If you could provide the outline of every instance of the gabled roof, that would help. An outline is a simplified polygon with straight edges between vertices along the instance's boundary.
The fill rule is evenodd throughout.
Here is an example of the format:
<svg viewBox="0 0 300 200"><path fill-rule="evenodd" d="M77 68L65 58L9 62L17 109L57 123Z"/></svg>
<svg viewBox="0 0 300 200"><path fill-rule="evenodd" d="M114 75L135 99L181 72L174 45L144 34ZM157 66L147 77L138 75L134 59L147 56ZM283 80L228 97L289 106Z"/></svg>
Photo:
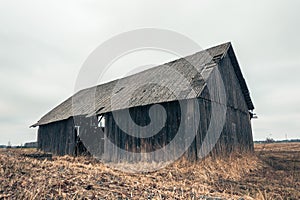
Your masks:
<svg viewBox="0 0 300 200"><path fill-rule="evenodd" d="M199 97L206 84L205 82L213 68L217 66L218 60L222 59L227 53L232 61L237 77L239 81L249 110L254 109L246 83L243 77L235 55L232 48L231 43L225 43L177 60L161 65L152 68L120 79L82 90L77 93L56 107L40 119L33 127L50 123L67 119L70 117L80 115L90 116L127 108L152 104L173 101L180 99L187 99ZM173 91L167 88L179 88L180 93L175 95ZM183 84L185 80L191 85L192 89ZM123 101L126 99L130 99L130 101ZM113 107L111 106L113 102Z"/></svg>

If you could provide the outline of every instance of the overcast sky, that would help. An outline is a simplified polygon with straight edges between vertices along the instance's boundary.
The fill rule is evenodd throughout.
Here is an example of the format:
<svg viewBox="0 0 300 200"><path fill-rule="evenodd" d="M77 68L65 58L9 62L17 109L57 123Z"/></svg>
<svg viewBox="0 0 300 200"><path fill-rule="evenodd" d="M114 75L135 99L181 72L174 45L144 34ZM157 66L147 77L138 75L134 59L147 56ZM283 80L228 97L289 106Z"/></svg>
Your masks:
<svg viewBox="0 0 300 200"><path fill-rule="evenodd" d="M140 28L149 27L173 30L187 36L204 48L231 41L237 56L250 91L259 118L252 121L254 136L256 140L271 137L278 139L293 138L300 138L300 38L300 1L251 0L247 1L216 1L212 0L202 1L166 1L112 1L85 0L79 1L26 1L0 0L0 140L0 144L6 144L10 140L14 145L36 140L36 129L28 128L43 115L73 93L75 81L81 66L90 53L103 42L120 33ZM119 77L124 70L116 67L107 74L108 80ZM167 57L157 56L150 63L165 63Z"/></svg>

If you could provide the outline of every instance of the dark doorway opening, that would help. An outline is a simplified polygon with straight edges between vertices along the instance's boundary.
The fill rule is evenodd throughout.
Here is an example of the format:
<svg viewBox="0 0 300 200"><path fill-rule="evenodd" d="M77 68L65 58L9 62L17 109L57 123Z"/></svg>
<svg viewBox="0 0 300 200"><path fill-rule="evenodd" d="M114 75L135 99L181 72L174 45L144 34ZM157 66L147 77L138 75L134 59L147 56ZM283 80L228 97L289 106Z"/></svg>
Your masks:
<svg viewBox="0 0 300 200"><path fill-rule="evenodd" d="M84 145L81 139L80 138L80 126L75 126L74 132L75 136L75 150L74 155L77 156L83 156L90 155L90 154Z"/></svg>

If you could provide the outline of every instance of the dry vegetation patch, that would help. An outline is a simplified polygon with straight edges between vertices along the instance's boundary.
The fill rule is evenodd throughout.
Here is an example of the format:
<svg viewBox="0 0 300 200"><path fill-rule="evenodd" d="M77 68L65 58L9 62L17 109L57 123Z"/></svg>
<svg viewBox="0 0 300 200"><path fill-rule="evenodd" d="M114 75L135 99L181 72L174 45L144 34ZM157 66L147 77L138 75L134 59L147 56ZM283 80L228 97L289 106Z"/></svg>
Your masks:
<svg viewBox="0 0 300 200"><path fill-rule="evenodd" d="M140 174L132 174L114 170L91 158L81 157L76 158L68 156L58 157L54 156L52 160L47 159L42 160L25 156L23 155L32 153L36 150L13 149L7 150L6 149L0 150L0 199L8 198L17 199L79 199L83 198L92 199L118 199L209 199L209 197L217 197L225 199L237 199L241 198L248 199L300 199L299 189L299 171L281 170L273 167L267 162L269 154L263 153L261 151L270 151L260 146L256 146L258 155L232 155L231 157L220 159L207 158L200 163L191 163L184 161L178 161L165 168L155 172ZM296 148L300 147L298 143Z"/></svg>

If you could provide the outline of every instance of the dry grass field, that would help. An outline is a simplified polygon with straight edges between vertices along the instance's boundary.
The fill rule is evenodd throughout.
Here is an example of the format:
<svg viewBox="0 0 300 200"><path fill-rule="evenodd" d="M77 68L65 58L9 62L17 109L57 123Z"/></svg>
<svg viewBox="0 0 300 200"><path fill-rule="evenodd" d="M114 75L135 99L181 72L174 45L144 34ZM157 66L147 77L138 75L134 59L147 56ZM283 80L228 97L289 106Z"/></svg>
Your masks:
<svg viewBox="0 0 300 200"><path fill-rule="evenodd" d="M225 159L214 159L208 158L200 163L191 164L185 161L178 161L165 168L155 172L140 174L130 174L113 170L90 158L80 157L76 158L68 156L60 157L55 157L51 160L41 160L23 155L36 152L35 150L25 149L0 149L0 199L212 199L300 199L300 143L287 143L285 144L255 144L256 153L252 155L234 155Z"/></svg>

